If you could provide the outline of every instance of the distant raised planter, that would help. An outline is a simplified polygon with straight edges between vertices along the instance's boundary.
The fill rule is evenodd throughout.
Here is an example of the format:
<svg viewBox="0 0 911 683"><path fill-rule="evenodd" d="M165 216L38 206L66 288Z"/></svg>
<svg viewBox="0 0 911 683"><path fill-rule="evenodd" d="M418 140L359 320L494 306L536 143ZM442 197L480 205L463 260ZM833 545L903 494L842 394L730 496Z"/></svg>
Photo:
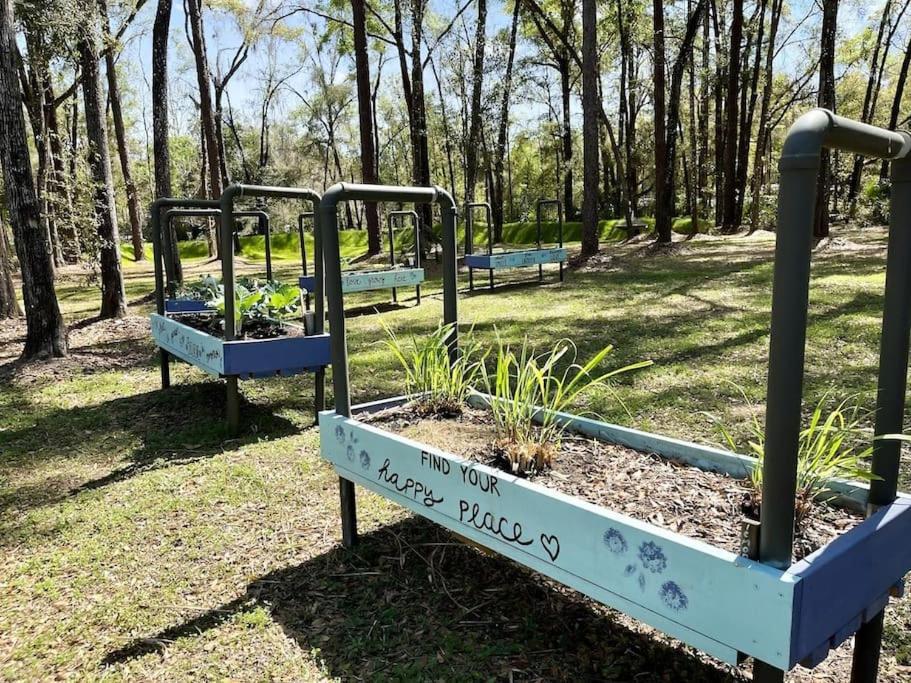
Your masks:
<svg viewBox="0 0 911 683"><path fill-rule="evenodd" d="M165 300L164 305L165 309L165 313L189 313L204 312L210 309L204 301L193 299L169 299Z"/></svg>
<svg viewBox="0 0 911 683"><path fill-rule="evenodd" d="M225 341L182 323L177 319L156 314L151 314L152 335L157 344L167 352L213 375L222 377L233 376L245 379L273 376L289 376L305 372L320 370L330 363L329 334L320 334L308 336L285 336L273 339L252 339Z"/></svg>
<svg viewBox="0 0 911 683"><path fill-rule="evenodd" d="M567 251L563 246L563 213L561 200L542 200L537 201L536 213L537 246L533 249L511 250L494 253L492 208L488 202L474 202L466 204L465 254L464 263L468 270L469 278L469 291L475 291L474 269L488 270L488 288L494 290L494 270L538 266L538 282L543 281L543 266L547 264L559 264L559 281L564 281L564 263L567 259ZM542 247L542 212L548 206L556 206L558 221L558 247ZM475 209L483 209L486 217L487 239L487 254L474 254L474 213Z"/></svg>

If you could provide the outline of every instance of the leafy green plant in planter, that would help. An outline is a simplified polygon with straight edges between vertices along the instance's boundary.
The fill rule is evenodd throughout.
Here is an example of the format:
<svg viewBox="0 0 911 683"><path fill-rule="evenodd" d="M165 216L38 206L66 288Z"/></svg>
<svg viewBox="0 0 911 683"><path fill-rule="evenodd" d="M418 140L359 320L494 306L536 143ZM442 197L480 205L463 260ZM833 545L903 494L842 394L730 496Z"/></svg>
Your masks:
<svg viewBox="0 0 911 683"><path fill-rule="evenodd" d="M481 376L486 393L491 397L490 406L498 439L498 449L514 473L531 473L551 466L554 456L558 452L565 429L556 413L565 411L585 394L600 386L611 391L610 380L618 375L651 365L653 361L641 361L598 374L598 368L614 349L612 345L606 346L584 364L576 363L577 349L571 340L560 340L547 351L536 353L525 339L517 352L503 342L499 335L494 370L485 369ZM571 360L561 372L557 367L567 355Z"/></svg>
<svg viewBox="0 0 911 683"><path fill-rule="evenodd" d="M453 325L439 325L432 334L418 338L413 335L406 340L401 339L383 322L388 337L385 342L406 373L406 394L419 396L414 402L418 412L427 415L432 414L455 415L460 413L480 374L487 354L482 354L479 345L474 340L470 330L460 335L459 356L451 366L449 359L449 340L453 332Z"/></svg>
<svg viewBox="0 0 911 683"><path fill-rule="evenodd" d="M867 417L867 413L851 401L856 397L848 397L829 409L830 397L827 393L817 403L805 428L800 431L798 451L796 514L798 525L804 520L811 509L814 500L828 501L836 495L829 489L833 479L849 479L869 482L878 478L869 471L867 462L873 452L871 431L863 426ZM762 486L762 468L765 455L765 434L751 403L741 388L737 388L751 408L752 417L749 432L748 451L757 458L750 472L750 479L752 498L746 506L750 516L758 516ZM708 415L716 424L720 434L731 451L740 452L730 431L715 416Z"/></svg>
<svg viewBox="0 0 911 683"><path fill-rule="evenodd" d="M188 283L184 283L177 291L177 298L182 299L187 299L206 302L214 301L218 297L221 286L219 279L211 275L202 275L198 280Z"/></svg>

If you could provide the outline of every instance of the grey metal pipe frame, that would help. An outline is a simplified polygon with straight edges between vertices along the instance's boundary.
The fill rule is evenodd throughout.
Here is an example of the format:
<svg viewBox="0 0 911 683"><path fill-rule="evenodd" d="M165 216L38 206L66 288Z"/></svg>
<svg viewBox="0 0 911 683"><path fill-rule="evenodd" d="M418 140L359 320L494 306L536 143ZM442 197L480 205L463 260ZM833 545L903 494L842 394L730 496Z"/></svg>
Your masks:
<svg viewBox="0 0 911 683"><path fill-rule="evenodd" d="M563 230L564 226L563 215L563 207L561 199L541 199L537 201L536 210L537 236L537 247L540 251L542 247L542 209L547 206L556 206L558 219L558 243L559 247L563 248ZM559 278L560 282L564 282L564 264L561 260L559 263ZM539 281L543 281L543 264L539 264Z"/></svg>
<svg viewBox="0 0 911 683"><path fill-rule="evenodd" d="M236 211L234 215L235 219L244 218L257 218L260 232L265 236L266 279L273 280L273 272L271 252L271 225L268 213L262 210L246 210L244 211ZM220 216L220 209L189 209L179 208L169 210L165 215L164 229L169 234L170 223L174 217L211 217L216 218Z"/></svg>
<svg viewBox="0 0 911 683"><path fill-rule="evenodd" d="M170 240L170 234L163 234L161 216L161 211L177 207L207 209L219 207L219 202L215 200L184 198L158 198L151 203L150 209L155 287L156 310L159 315L165 315L165 305L166 291L174 292L175 265L172 259L174 246ZM159 347L161 382L163 389L170 387L170 354ZM164 273L162 266L164 260Z"/></svg>
<svg viewBox="0 0 911 683"><path fill-rule="evenodd" d="M268 197L311 201L314 207L320 202L320 195L311 189L233 184L224 190L219 201L221 211L222 269L225 308L224 319L224 335L226 342L235 339L235 289L234 248L232 236L232 228L235 200L246 197ZM324 328L322 252L318 229L314 231L315 271L316 286L315 299L314 334L321 334ZM229 429L233 434L239 429L239 397L237 376L227 376L227 413ZM315 372L315 409L317 413L324 408L325 369Z"/></svg>
<svg viewBox="0 0 911 683"><path fill-rule="evenodd" d="M302 267L302 274L305 278L308 274L307 258L304 234L304 221L307 219L313 219L315 224L315 210L308 212L301 212L298 216L298 230ZM311 294L309 290L305 296L305 307L308 312L310 309ZM316 231L314 224L314 236Z"/></svg>
<svg viewBox="0 0 911 683"><path fill-rule="evenodd" d="M440 205L442 222L444 323L453 325L449 346L450 359L454 360L458 352L457 261L456 245L457 213L456 206L450 194L441 187L404 187L339 183L326 190L319 207L319 231L323 235L327 294L329 307L330 341L336 414L350 416L350 397L347 348L343 298L337 209L340 202L354 200L383 202L436 203ZM353 481L339 478L343 543L347 548L355 544L357 537L355 491Z"/></svg>
<svg viewBox="0 0 911 683"><path fill-rule="evenodd" d="M396 265L394 251L394 238L393 225L395 217L411 217L414 229L414 236L415 268L420 268L421 262L420 235L420 220L417 212L413 210L398 210L388 212L387 216L388 234L390 245L390 265L394 268ZM421 301L421 285L417 283L416 288L416 305L420 305ZM397 302L397 288L393 287L392 292L393 302Z"/></svg>
<svg viewBox="0 0 911 683"><path fill-rule="evenodd" d="M492 208L488 202L473 202L465 204L466 222L466 233L465 255L473 254L473 230L474 226L473 213L476 208L484 208L487 222L488 246L488 255L493 255ZM473 268L468 265L469 283L469 291L474 291ZM494 290L494 272L492 268L489 271L489 289Z"/></svg>
<svg viewBox="0 0 911 683"><path fill-rule="evenodd" d="M794 516L804 367L812 232L821 152L825 147L888 160L901 160L892 171L906 183L911 136L844 119L824 109L815 109L799 118L787 134L780 162L780 183L771 324L759 555L760 561L780 569L789 567L793 558ZM900 432L903 412L908 350L908 272L911 259L908 234L890 244L883 340L880 364L880 390L877 395L877 431L895 426ZM876 681L881 640L881 615L860 629L855 646L853 683ZM897 486L896 450L880 445L874 452L872 471L884 479L871 492L871 506L890 502ZM890 238L910 229L911 211L907 193L893 192ZM769 683L783 681L785 672L758 661L754 665L754 682Z"/></svg>

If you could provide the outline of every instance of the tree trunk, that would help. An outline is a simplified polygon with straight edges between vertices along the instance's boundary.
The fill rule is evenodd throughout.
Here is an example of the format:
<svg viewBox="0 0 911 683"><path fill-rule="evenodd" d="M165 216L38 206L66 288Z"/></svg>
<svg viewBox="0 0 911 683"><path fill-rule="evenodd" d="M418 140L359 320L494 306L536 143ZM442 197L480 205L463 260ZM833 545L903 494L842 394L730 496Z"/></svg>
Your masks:
<svg viewBox="0 0 911 683"><path fill-rule="evenodd" d="M86 28L88 35L79 41L78 48L80 61L88 147L87 155L93 181L94 212L100 244L101 298L100 318L122 318L127 312L120 253L120 241L115 208L115 199L109 155L105 113L98 70L99 55L95 46L94 24Z"/></svg>
<svg viewBox="0 0 911 683"><path fill-rule="evenodd" d="M672 225L674 209L676 160L676 150L680 120L680 110L682 83L686 65L691 55L696 33L700 26L705 5L705 0L698 0L687 21L685 34L672 69L670 93L668 100L667 113L665 155L666 160L662 169L664 176L661 184L663 189L661 197L662 203L656 203L656 230L659 242L668 243L672 241ZM660 30L664 30L662 15ZM663 65L664 44L661 48ZM656 37L660 27L656 26ZM656 6L662 0L655 0Z"/></svg>
<svg viewBox="0 0 911 683"><path fill-rule="evenodd" d="M886 27L890 20L892 0L886 0L879 25L875 44L870 63L870 71L865 91L861 114L861 121L866 123L870 121L872 113L871 104L878 67L880 52ZM863 166L863 156L855 155L853 162L851 175L849 180L848 195L847 199L850 205L850 215L854 215L856 207L856 201L859 190Z"/></svg>
<svg viewBox="0 0 911 683"><path fill-rule="evenodd" d="M835 41L837 29L838 0L823 0L823 17L820 52L818 106L836 111L834 66L835 60ZM829 202L831 186L831 164L829 150L823 149L821 155L814 228L814 238L819 239L829 236Z"/></svg>
<svg viewBox="0 0 911 683"><path fill-rule="evenodd" d="M219 157L220 146L218 141L210 86L211 78L208 64L206 43L202 20L200 0L187 0L187 7L194 54L198 89L200 96L200 122L204 137L209 173L209 193L211 198L218 199L222 192L222 163ZM216 255L221 259L221 240L216 237Z"/></svg>
<svg viewBox="0 0 911 683"><path fill-rule="evenodd" d="M419 186L432 186L429 163L429 149L423 76L424 67L421 49L423 38L423 22L426 0L412 0L412 44L411 53L412 59L411 82L413 120L415 139L414 159L415 163L414 174L415 184ZM421 204L418 209L422 224L428 228L432 225L432 213L430 204Z"/></svg>
<svg viewBox="0 0 911 683"><path fill-rule="evenodd" d="M576 213L574 202L573 185L573 152L571 118L571 87L570 56L564 51L558 59L560 79L561 97L562 131L561 139L562 143L563 173L563 199L566 219L571 219L575 217Z"/></svg>
<svg viewBox="0 0 911 683"><path fill-rule="evenodd" d="M134 254L134 260L141 261L145 258L142 235L142 224L140 213L138 193L132 176L118 81L116 72L115 57L112 44L105 51L106 74L108 85L108 94L114 126L121 169L125 187L131 234L131 238ZM104 26L105 35L110 38L110 26L107 11L106 0L98 0Z"/></svg>
<svg viewBox="0 0 911 683"><path fill-rule="evenodd" d="M725 101L725 140L723 154L723 169L724 179L722 195L722 232L728 234L738 231L740 222L737 213L738 198L737 175L737 168L740 76L741 62L741 46L743 27L743 0L733 0L727 78L727 89Z"/></svg>
<svg viewBox="0 0 911 683"><path fill-rule="evenodd" d="M13 267L12 252L8 239L6 228L0 217L0 319L9 319L21 316L21 310L18 303L17 296L12 276Z"/></svg>
<svg viewBox="0 0 911 683"><path fill-rule="evenodd" d="M505 201L504 184L504 164L506 153L507 137L509 125L509 112L511 96L512 78L515 54L516 42L521 3L515 1L510 33L507 62L502 87L498 125L497 141L494 156L492 208L495 236L496 241L502 241L504 218L504 205Z"/></svg>
<svg viewBox="0 0 911 683"><path fill-rule="evenodd" d="M666 169L668 162L667 152L666 115L666 62L664 6L663 0L653 0L653 23L654 35L653 44L654 118L655 152L654 161L655 175L654 192L655 204L656 238L658 242L668 243L672 241L672 218L664 212L668 202L665 196L670 189L665 187ZM669 204L673 204L672 197Z"/></svg>
<svg viewBox="0 0 911 683"><path fill-rule="evenodd" d="M599 130L598 121L600 106L599 89L600 71L598 57L596 0L582 0L582 93L583 115L583 148L584 184L582 214L582 239L581 252L583 257L594 255L599 251L598 217L599 157Z"/></svg>
<svg viewBox="0 0 911 683"><path fill-rule="evenodd" d="M888 127L891 131L897 127L906 85L908 73L911 66L911 38L909 38L909 43L905 51L896 84L895 92L891 109ZM889 175L889 162L883 161L881 166L880 175L881 182L887 181Z"/></svg>
<svg viewBox="0 0 911 683"><path fill-rule="evenodd" d="M768 129L769 110L774 82L774 71L773 66L778 28L784 0L773 0L771 11L768 43L765 55L764 80L754 156L752 180L752 192L750 230L754 231L760 229L760 209L762 189L765 181L766 157L764 152L768 145L768 140L771 133Z"/></svg>
<svg viewBox="0 0 911 683"><path fill-rule="evenodd" d="M737 178L737 200L736 217L738 225L743 222L743 214L747 185L747 177L749 166L749 155L752 136L755 109L758 96L758 88L760 68L762 61L762 46L765 35L765 17L768 6L767 0L760 0L758 15L758 24L755 41L747 41L754 46L755 52L751 55L752 63L749 73L749 87L744 89L745 96L742 100L745 104L741 112L741 127L738 145Z"/></svg>
<svg viewBox="0 0 911 683"><path fill-rule="evenodd" d="M155 185L155 195L160 198L172 196L169 143L168 67L167 69L169 31L171 14L172 0L158 0L157 10L152 32L152 105L153 127L153 146ZM171 260L174 266L174 271L170 276L176 284L184 281L175 228L172 228L169 233L171 245Z"/></svg>
<svg viewBox="0 0 911 683"><path fill-rule="evenodd" d="M63 356L67 354L66 331L59 309L53 279L53 269L46 231L42 229L39 205L33 178L15 59L15 39L13 5L12 0L0 0L0 148L7 203L20 265L27 326L26 342L22 358Z"/></svg>
<svg viewBox="0 0 911 683"><path fill-rule="evenodd" d="M376 184L376 153L374 146L374 127L371 94L371 81L366 26L366 0L351 0L352 10L357 89L360 142L361 172L363 183ZM364 206L367 227L368 243L368 254L373 255L381 251L381 241L379 219L377 204L373 202L366 202Z"/></svg>
<svg viewBox="0 0 911 683"><path fill-rule="evenodd" d="M487 4L485 0L476 0L477 10L477 19L475 37L475 47L472 70L472 88L469 133L466 155L466 202L473 202L475 197L475 188L478 172L481 123L481 98L483 81L486 33Z"/></svg>
<svg viewBox="0 0 911 683"><path fill-rule="evenodd" d="M714 208L716 226L720 226L723 222L724 168L724 153L727 140L726 134L724 102L727 76L724 61L722 57L724 53L722 46L725 31L723 7L719 14L718 4L716 0L712 0L713 29L715 48L715 65L714 112L713 119L715 131L714 146Z"/></svg>

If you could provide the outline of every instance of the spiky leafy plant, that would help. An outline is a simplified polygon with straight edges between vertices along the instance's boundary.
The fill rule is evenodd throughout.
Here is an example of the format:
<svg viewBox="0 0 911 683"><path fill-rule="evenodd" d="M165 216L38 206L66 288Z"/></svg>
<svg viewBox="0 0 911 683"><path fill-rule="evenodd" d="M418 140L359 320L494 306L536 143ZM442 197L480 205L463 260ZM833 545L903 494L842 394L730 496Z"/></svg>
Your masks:
<svg viewBox="0 0 911 683"><path fill-rule="evenodd" d="M860 407L852 402L855 397L848 397L829 409L831 399L827 393L817 402L806 426L799 434L797 462L797 492L795 504L798 523L802 522L810 510L814 500L828 500L835 496L830 487L833 479L848 479L866 481L877 479L869 470L866 462L872 454L871 433L864 426L867 415ZM755 498L759 500L762 489L762 471L765 454L765 432L752 409L748 450L757 458L750 472L750 480ZM738 447L729 430L711 415L729 450L737 451ZM749 405L753 407L741 388L737 387Z"/></svg>
<svg viewBox="0 0 911 683"><path fill-rule="evenodd" d="M406 393L416 396L415 405L422 414L459 414L480 374L486 354L481 354L480 347L474 340L471 330L460 335L459 351L454 361L450 364L449 345L454 329L452 324L445 325L441 324L429 335L418 337L412 335L406 340L400 339L386 323L382 322L387 334L386 344L404 370L406 377Z"/></svg>
<svg viewBox="0 0 911 683"><path fill-rule="evenodd" d="M609 381L618 375L651 365L653 361L642 361L599 373L598 368L613 350L613 345L606 346L584 364L576 363L577 349L571 340L560 340L547 351L536 353L525 338L517 353L498 336L495 363L492 371L486 368L482 374L483 385L488 395L500 450L513 472L531 472L549 467L560 446L565 427L557 413L563 412L585 394L600 386L613 393ZM566 356L570 361L562 371L557 368Z"/></svg>

